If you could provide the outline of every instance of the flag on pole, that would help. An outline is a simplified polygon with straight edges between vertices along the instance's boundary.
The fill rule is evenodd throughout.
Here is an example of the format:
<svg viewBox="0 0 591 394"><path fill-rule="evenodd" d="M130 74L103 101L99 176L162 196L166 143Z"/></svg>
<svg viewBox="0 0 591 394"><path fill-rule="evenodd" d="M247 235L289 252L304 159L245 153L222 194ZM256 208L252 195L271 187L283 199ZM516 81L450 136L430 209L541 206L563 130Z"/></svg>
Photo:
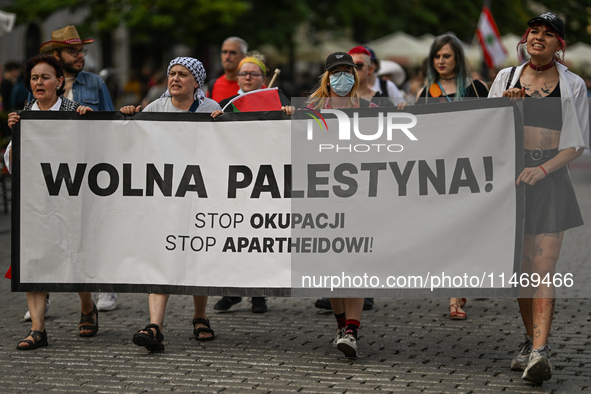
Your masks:
<svg viewBox="0 0 591 394"><path fill-rule="evenodd" d="M278 88L270 88L266 89L261 89L248 92L238 96L231 100L223 109L224 110L229 106L233 106L233 112L247 112L270 111L280 111L282 106L279 95Z"/></svg>
<svg viewBox="0 0 591 394"><path fill-rule="evenodd" d="M488 67L499 67L507 57L507 51L502 44L500 35L497 26L489 9L485 6L483 9L478 23L477 32L480 44L482 48L484 57Z"/></svg>

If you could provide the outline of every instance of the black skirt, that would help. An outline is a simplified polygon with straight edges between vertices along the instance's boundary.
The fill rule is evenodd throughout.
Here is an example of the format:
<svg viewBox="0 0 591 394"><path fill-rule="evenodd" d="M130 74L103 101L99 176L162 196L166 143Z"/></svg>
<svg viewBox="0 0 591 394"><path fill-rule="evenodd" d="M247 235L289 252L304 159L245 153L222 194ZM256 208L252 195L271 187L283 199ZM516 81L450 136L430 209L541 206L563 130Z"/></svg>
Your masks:
<svg viewBox="0 0 591 394"><path fill-rule="evenodd" d="M561 232L584 224L567 166L565 166L547 175L532 186L526 184L525 233L534 235L548 233ZM537 149L533 151L525 151L525 167L535 167L543 164L558 154L558 149L543 151Z"/></svg>

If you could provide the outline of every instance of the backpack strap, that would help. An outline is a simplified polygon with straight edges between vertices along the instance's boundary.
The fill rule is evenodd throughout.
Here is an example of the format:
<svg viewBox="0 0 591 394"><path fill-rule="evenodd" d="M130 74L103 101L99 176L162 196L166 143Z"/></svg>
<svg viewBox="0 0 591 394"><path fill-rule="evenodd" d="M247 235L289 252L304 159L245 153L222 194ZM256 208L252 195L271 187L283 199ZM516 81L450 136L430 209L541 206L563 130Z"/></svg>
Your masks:
<svg viewBox="0 0 591 394"><path fill-rule="evenodd" d="M389 97L388 94L388 88L387 81L383 79L380 78L380 86L382 93L383 97Z"/></svg>
<svg viewBox="0 0 591 394"><path fill-rule="evenodd" d="M509 89L516 69L516 67L512 67L509 77L508 81L507 82L506 89L504 90L508 90Z"/></svg>
<svg viewBox="0 0 591 394"><path fill-rule="evenodd" d="M211 80L207 83L208 91L208 97L211 98L213 94L214 85L218 78L216 78Z"/></svg>

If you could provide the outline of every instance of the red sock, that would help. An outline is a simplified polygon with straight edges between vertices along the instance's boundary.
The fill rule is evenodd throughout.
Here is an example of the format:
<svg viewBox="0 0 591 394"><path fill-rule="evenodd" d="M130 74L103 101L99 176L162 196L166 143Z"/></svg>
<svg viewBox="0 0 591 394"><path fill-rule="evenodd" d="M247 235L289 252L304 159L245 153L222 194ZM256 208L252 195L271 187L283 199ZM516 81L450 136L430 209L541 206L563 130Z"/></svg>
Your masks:
<svg viewBox="0 0 591 394"><path fill-rule="evenodd" d="M345 313L340 313L342 314L334 314L335 317L337 321L338 326L339 330L340 328L344 328L346 325Z"/></svg>
<svg viewBox="0 0 591 394"><path fill-rule="evenodd" d="M347 319L346 322L346 334L350 334L354 336L356 340L357 338L358 330L360 326L360 321L352 319Z"/></svg>

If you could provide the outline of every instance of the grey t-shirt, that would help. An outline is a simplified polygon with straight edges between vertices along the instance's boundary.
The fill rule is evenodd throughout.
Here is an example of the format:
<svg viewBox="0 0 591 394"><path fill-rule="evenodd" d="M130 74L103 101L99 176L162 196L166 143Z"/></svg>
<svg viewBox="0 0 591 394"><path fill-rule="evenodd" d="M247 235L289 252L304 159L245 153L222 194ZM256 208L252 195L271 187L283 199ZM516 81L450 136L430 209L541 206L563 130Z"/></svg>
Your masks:
<svg viewBox="0 0 591 394"><path fill-rule="evenodd" d="M143 112L177 112L184 113L189 112L180 109L176 107L172 104L171 97L164 97L156 100L147 105L143 110ZM205 97L203 103L197 108L196 113L210 113L216 110L222 110L218 103L213 100Z"/></svg>

